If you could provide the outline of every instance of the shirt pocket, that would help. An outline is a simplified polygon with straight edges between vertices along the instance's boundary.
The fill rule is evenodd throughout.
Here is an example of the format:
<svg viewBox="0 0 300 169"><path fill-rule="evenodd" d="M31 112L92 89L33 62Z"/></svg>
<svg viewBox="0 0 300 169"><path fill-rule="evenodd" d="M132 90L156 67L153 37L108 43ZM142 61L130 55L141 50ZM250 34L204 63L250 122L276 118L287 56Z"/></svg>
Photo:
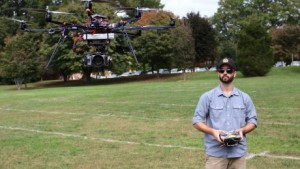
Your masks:
<svg viewBox="0 0 300 169"><path fill-rule="evenodd" d="M222 114L224 110L224 107L219 105L210 105L210 114L211 118L216 119L218 119L222 117Z"/></svg>
<svg viewBox="0 0 300 169"><path fill-rule="evenodd" d="M243 105L233 105L233 117L236 118L241 118L245 119L246 115L246 107Z"/></svg>

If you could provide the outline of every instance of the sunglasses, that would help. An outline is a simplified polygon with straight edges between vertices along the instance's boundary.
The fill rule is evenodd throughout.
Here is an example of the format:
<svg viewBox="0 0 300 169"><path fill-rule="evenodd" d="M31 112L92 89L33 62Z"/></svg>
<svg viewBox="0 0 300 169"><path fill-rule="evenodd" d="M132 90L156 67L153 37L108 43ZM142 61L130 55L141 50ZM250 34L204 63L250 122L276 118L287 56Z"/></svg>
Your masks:
<svg viewBox="0 0 300 169"><path fill-rule="evenodd" d="M222 74L226 72L228 74L232 74L234 71L234 69L225 69L227 70L221 69L216 70L220 73L222 73Z"/></svg>

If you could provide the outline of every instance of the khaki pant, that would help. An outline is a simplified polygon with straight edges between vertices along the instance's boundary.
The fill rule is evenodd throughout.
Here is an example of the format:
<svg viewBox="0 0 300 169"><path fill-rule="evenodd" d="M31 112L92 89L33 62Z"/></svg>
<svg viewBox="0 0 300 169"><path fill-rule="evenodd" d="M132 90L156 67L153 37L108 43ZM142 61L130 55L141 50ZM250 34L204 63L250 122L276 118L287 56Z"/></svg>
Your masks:
<svg viewBox="0 0 300 169"><path fill-rule="evenodd" d="M219 158L207 155L206 156L206 160L205 169L246 169L246 158L245 156L238 158Z"/></svg>

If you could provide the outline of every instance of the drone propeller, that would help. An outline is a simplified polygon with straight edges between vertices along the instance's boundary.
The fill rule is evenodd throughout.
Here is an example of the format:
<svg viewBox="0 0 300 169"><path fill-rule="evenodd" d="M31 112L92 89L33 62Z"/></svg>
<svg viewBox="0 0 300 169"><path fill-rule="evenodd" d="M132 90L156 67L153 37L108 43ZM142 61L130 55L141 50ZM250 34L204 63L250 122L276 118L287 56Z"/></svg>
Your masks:
<svg viewBox="0 0 300 169"><path fill-rule="evenodd" d="M89 2L104 3L109 3L116 7L121 7L121 6L119 2L114 0L80 0L83 2Z"/></svg>
<svg viewBox="0 0 300 169"><path fill-rule="evenodd" d="M45 12L49 13L58 14L75 14L73 13L66 12L56 11L51 11L49 10L49 6L46 6L46 8Z"/></svg>
<svg viewBox="0 0 300 169"><path fill-rule="evenodd" d="M43 12L54 14L75 14L73 13L59 11L54 11L39 9L33 9L33 11L41 12L45 13Z"/></svg>
<svg viewBox="0 0 300 169"><path fill-rule="evenodd" d="M92 18L99 18L106 19L108 18L104 15L98 14L94 14L90 16L92 16Z"/></svg>
<svg viewBox="0 0 300 169"><path fill-rule="evenodd" d="M44 13L59 14L75 14L73 13L58 11L53 11L49 10L49 8L47 5L46 9L40 9L26 8L22 8L30 11L32 11Z"/></svg>
<svg viewBox="0 0 300 169"><path fill-rule="evenodd" d="M131 7L118 7L117 10L119 10L115 13L121 13L120 16L124 16L126 17L128 16L126 11L134 11L134 16L136 19L140 19L142 15L143 12L150 12L155 11L153 12L158 12L161 10L158 8L147 8L143 7L139 8L140 7L135 8ZM133 22L135 21L137 20L133 20Z"/></svg>
<svg viewBox="0 0 300 169"><path fill-rule="evenodd" d="M27 27L27 24L25 20L20 20L13 18L7 18L9 19L20 23L20 28L23 32Z"/></svg>
<svg viewBox="0 0 300 169"><path fill-rule="evenodd" d="M26 23L26 21L24 20L20 20L13 18L8 18L8 19L19 22L20 23Z"/></svg>
<svg viewBox="0 0 300 169"><path fill-rule="evenodd" d="M158 12L160 9L156 8L147 8L143 7L141 8L136 8L136 10L145 12L156 11Z"/></svg>
<svg viewBox="0 0 300 169"><path fill-rule="evenodd" d="M64 12L58 11L48 11L49 13L58 14L70 14L70 15L75 13Z"/></svg>
<svg viewBox="0 0 300 169"><path fill-rule="evenodd" d="M110 3L119 4L119 2L114 0L80 0L83 2L90 2L103 3Z"/></svg>
<svg viewBox="0 0 300 169"><path fill-rule="evenodd" d="M158 8L154 8L140 7L135 7L137 8L131 7L120 7L116 9L121 10L131 10L146 11L146 12L149 11L149 12L152 11L157 11L161 10Z"/></svg>

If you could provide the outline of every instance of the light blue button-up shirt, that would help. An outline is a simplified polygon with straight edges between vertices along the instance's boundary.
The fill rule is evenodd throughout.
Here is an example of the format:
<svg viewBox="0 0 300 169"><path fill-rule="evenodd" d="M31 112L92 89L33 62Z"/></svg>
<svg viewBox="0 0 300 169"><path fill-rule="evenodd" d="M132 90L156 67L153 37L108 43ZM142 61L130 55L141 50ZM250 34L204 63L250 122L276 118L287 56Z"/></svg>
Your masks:
<svg viewBox="0 0 300 169"><path fill-rule="evenodd" d="M192 121L193 125L199 122L204 122L209 127L219 130L230 131L238 129L244 127L246 124L251 123L255 124L257 127L257 117L256 110L252 101L249 95L236 88L234 88L230 96L225 96L222 91L220 86L219 86L205 93L201 96L196 108L193 119ZM220 146L220 143L211 135L205 133L205 149L207 154L216 157L220 157L231 158L245 156L247 148L246 143L246 139L245 135L243 140L240 145L230 147Z"/></svg>

